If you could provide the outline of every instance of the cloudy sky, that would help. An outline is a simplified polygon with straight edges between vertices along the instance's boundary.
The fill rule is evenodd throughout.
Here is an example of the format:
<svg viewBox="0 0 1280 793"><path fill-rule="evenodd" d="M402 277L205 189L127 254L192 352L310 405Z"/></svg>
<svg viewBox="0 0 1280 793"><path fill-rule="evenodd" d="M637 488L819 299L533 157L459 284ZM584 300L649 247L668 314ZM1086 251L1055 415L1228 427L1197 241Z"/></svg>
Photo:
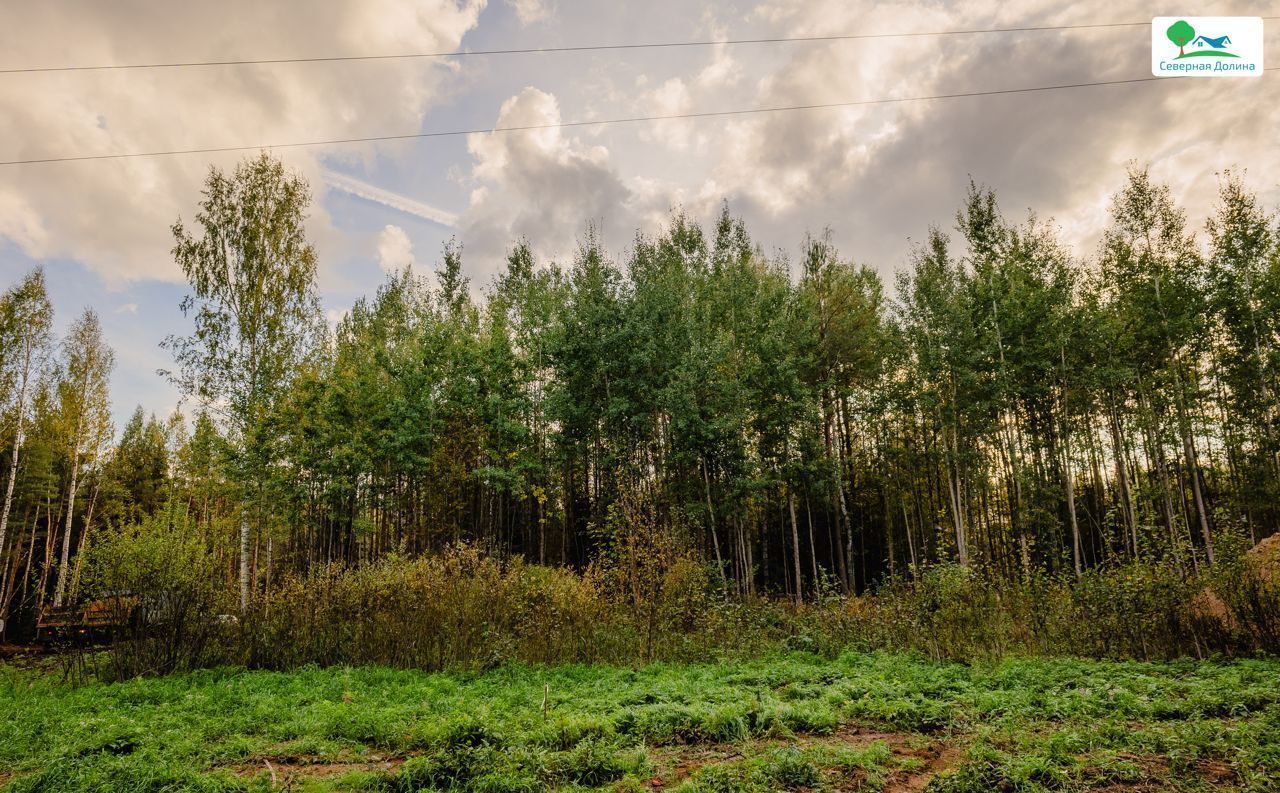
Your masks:
<svg viewBox="0 0 1280 793"><path fill-rule="evenodd" d="M309 228L320 253L323 303L334 317L406 262L429 273L450 236L463 243L466 272L477 285L488 282L512 241L525 237L542 257L564 259L591 221L619 256L637 232L657 229L674 206L707 220L727 201L767 250L794 250L806 232L830 228L841 251L890 275L932 224L948 225L970 176L995 188L1008 215L1053 217L1083 256L1090 255L1127 162L1146 163L1176 190L1197 228L1213 204L1218 170L1240 166L1270 206L1280 206L1280 72L1255 79L1184 79L1072 90L683 121L588 126L277 151L287 164L310 179L315 197ZM647 50L118 71L0 74L0 160L235 146L992 90L1150 76L1150 31L1142 26L1086 30ZM155 62L312 57L650 42L1135 22L1169 10L1125 1L859 2L855 0L650 0L644 4L579 0L352 0L192 3L46 1L6 4L0 32L0 69ZM178 397L154 372L169 362L158 341L188 328L177 307L187 289L169 253L173 220L191 217L208 167L232 167L244 154L228 153L0 167L0 289L39 263L46 268L61 329L87 305L98 310L119 362L113 385L118 421L138 406L166 413ZM1194 9L1199 14L1280 14L1280 3L1235 2ZM1268 56L1275 65L1280 19L1267 22Z"/></svg>

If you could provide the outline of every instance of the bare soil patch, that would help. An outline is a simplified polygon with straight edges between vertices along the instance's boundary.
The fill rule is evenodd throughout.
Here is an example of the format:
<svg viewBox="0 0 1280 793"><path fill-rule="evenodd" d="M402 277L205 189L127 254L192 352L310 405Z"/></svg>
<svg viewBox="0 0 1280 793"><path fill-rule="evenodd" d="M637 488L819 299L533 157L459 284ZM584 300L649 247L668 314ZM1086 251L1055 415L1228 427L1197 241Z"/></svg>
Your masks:
<svg viewBox="0 0 1280 793"><path fill-rule="evenodd" d="M851 725L844 727L830 735L805 735L790 739L755 739L739 744L720 744L652 747L647 750L649 759L658 769L648 784L653 790L673 787L705 767L742 760L773 747L795 746L840 745L862 749L881 741L888 746L895 760L903 761L905 766L892 770L884 781L883 793L916 793L923 790L936 775L958 764L964 758L964 748L942 739L930 739L919 734L878 730ZM830 779L833 788L842 791L865 790L866 772L856 770L838 779Z"/></svg>
<svg viewBox="0 0 1280 793"><path fill-rule="evenodd" d="M375 773L385 773L392 772L405 762L405 758L373 756L366 760L333 759L309 756L301 756L274 760L266 758L230 767L238 777L253 777L265 772L272 777L273 785L287 785L290 779L335 777L356 771Z"/></svg>
<svg viewBox="0 0 1280 793"><path fill-rule="evenodd" d="M1163 793L1184 788L1171 782L1172 775L1169 758L1158 755L1143 755L1124 753L1120 757L1135 763L1142 769L1142 778L1122 781L1108 780L1102 781L1106 774L1102 769L1092 768L1085 771L1086 780L1090 777L1097 777L1099 781L1088 788L1093 793ZM1194 767L1195 775L1214 788L1234 789L1239 780L1236 770L1228 763L1222 760L1205 758L1197 761Z"/></svg>

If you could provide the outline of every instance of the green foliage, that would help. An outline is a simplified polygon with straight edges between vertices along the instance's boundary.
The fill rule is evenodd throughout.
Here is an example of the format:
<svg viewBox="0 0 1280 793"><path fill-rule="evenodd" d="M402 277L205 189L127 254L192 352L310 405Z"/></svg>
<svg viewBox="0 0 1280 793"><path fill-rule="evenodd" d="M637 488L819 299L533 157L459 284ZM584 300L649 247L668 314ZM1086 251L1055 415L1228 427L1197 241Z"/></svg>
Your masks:
<svg viewBox="0 0 1280 793"><path fill-rule="evenodd" d="M189 520L164 514L110 536L94 553L90 579L95 593L128 592L157 609L181 606L194 614L175 623L184 631L142 636L118 646L116 653L162 643L167 654L153 672L215 661L288 670L308 664L376 664L421 669L483 669L506 663L637 663L747 657L787 648L834 656L848 648L908 650L935 659L970 660L1042 655L1153 659L1274 651L1280 631L1280 591L1268 566L1229 543L1212 574L1188 578L1173 560L1126 564L1054 577L1041 574L1021 581L1002 580L956 565L931 566L860 597L832 597L801 608L765 599L723 600L714 571L644 533L614 525L627 542L612 561L581 574L487 555L472 546L457 546L441 554L411 559L394 555L357 568L332 565L282 579L216 632L208 618L229 608L226 589L212 583L219 559L192 530ZM706 714L638 702L624 731L659 741L682 740L708 727L722 738L780 728L819 734L832 731L838 720L824 708L783 709L766 713L737 707ZM946 728L951 715L926 708L908 710L889 719L897 726L924 731ZM148 671L148 667L126 666L123 675Z"/></svg>
<svg viewBox="0 0 1280 793"><path fill-rule="evenodd" d="M210 172L194 224L176 224L174 255L191 282L192 336L171 341L183 390L205 402L188 435L183 420L133 417L111 449L104 386L111 359L90 312L19 394L20 315L49 323L38 271L0 304L1 466L14 490L3 568L21 635L43 604L84 595L77 573L106 530L125 529L137 551L164 562L172 549L129 533L172 534L200 551L216 615L239 578L241 610L197 649L173 649L159 669L217 660L276 669L361 662L431 669L488 669L511 661L640 663L741 657L787 649L833 657L850 647L902 650L944 660L1056 654L1147 659L1275 652L1279 630L1273 574L1242 554L1280 526L1280 351L1280 241L1275 218L1235 175L1225 175L1207 234L1198 240L1171 190L1135 165L1118 186L1097 255L1081 261L1050 223L1005 217L993 191L972 183L950 229L931 228L888 295L873 270L842 257L825 234L805 238L797 261L763 252L727 210L705 230L682 212L615 259L592 231L565 264L542 262L519 243L490 283L471 289L458 243L449 242L435 283L407 269L392 276L329 331L315 302L315 254L304 234L308 186L266 154L229 173ZM735 706L703 711L634 703L639 733L735 736L834 729L835 710ZM893 723L922 730L953 727L953 711L918 702L891 715ZM140 598L168 591L162 563L137 582ZM381 735L382 724L352 723L352 734Z"/></svg>
<svg viewBox="0 0 1280 793"><path fill-rule="evenodd" d="M140 523L106 533L91 551L86 583L88 593L110 605L112 620L118 626L101 672L110 679L126 679L145 674L163 674L190 669L210 661L205 652L221 627L217 616L228 608L225 591L214 584L218 561L180 515L159 514Z"/></svg>
<svg viewBox="0 0 1280 793"><path fill-rule="evenodd" d="M542 663L582 662L629 656L628 631L618 628L619 613L600 592L601 584L592 576L580 577L568 571L527 566L516 560L501 562L470 547L459 547L439 556L414 560L391 557L361 569L348 570L335 566L317 570L311 576L286 578L245 612L239 642L228 650L233 661L272 668L292 668L305 663L377 663L424 668L485 667L508 660Z"/></svg>
<svg viewBox="0 0 1280 793"><path fill-rule="evenodd" d="M639 236L626 258L613 259L591 230L565 265L538 262L527 245L517 244L490 285L471 291L458 244L446 245L437 287L406 269L354 306L324 345L309 345L310 249L299 234L306 189L267 158L257 158L232 177L212 173L201 215L203 238L179 228L176 252L196 288L197 334L183 343L184 371L231 387L255 382L251 336L233 336L207 240L248 208L267 202L285 253L257 261L267 227L245 229L235 264L247 273L285 267L290 288L272 319L271 405L253 438L229 425L228 448L267 455L254 480L256 527L241 527L241 555L265 544L270 558L245 575L244 599L284 574L473 542L498 555L623 573L635 608L660 621L667 570L710 565L724 595L784 594L796 601L860 592L953 561L986 580L1023 581L1139 561L1170 564L1184 577L1213 561L1215 540L1230 530L1262 538L1277 525L1275 455L1279 448L1271 322L1277 245L1273 220L1234 176L1224 179L1221 208L1209 225L1210 251L1202 252L1169 188L1134 166L1116 193L1095 265L1078 260L1050 223L1006 219L992 191L971 183L951 231L932 228L888 298L875 271L842 258L826 234L805 239L798 262L764 254L726 211L708 231L677 211L661 234ZM638 638L651 657L660 639L647 627ZM223 488L212 510L231 516ZM618 564L651 554L658 565ZM243 484L245 470L222 466Z"/></svg>
<svg viewBox="0 0 1280 793"><path fill-rule="evenodd" d="M164 343L174 351L180 369L171 376L184 392L227 411L237 431L254 432L304 352L307 328L314 326L319 309L315 292L316 257L303 226L311 192L302 178L286 173L281 162L264 152L229 175L211 167L196 217L197 237L180 220L173 225L174 256L196 293L183 302L183 311L194 316L195 330L191 338L171 337Z"/></svg>
<svg viewBox="0 0 1280 793"><path fill-rule="evenodd" d="M244 609L250 596L250 523L255 525L260 540L269 530L270 504L276 490L281 436L285 434L279 409L287 391L320 338L321 319L315 281L317 268L315 250L306 238L304 223L311 195L306 181L295 174L288 174L279 160L264 152L238 166L232 176L212 167L205 182L195 234L179 220L172 227L175 244L172 253L195 293L182 300L182 312L193 316L194 330L190 337L169 336L162 345L173 351L178 370L166 374L186 395L223 414L235 449L233 472L243 494L240 536L240 602Z"/></svg>
<svg viewBox="0 0 1280 793"><path fill-rule="evenodd" d="M451 790L639 789L655 779L684 790L877 790L890 779L922 785L932 775L931 791L1082 790L1123 782L1163 789L1200 789L1210 768L1224 789L1264 791L1277 781L1276 729L1280 726L1280 672L1273 661L1158 664L1025 660L967 665L927 662L895 654L846 654L830 661L797 654L709 665L655 665L639 670L606 666L506 667L481 674L435 674L370 667L299 670L290 674L223 669L120 683L69 686L38 675L11 671L0 686L0 767L13 791L213 790L273 789L264 763L272 763L278 786L301 785L303 790ZM795 729L771 733L757 722L748 733L729 736L715 728L729 708L753 702L757 711L830 709L841 727L834 736ZM626 726L638 706L682 712L683 738L659 746ZM942 731L917 730L895 715L927 708L952 714Z"/></svg>
<svg viewBox="0 0 1280 793"><path fill-rule="evenodd" d="M122 431L113 455L103 468L102 514L105 521L117 526L137 522L156 513L169 495L169 456L168 439L165 429L153 414L148 420L139 406Z"/></svg>
<svg viewBox="0 0 1280 793"><path fill-rule="evenodd" d="M8 468L0 514L0 560L9 536L9 524L15 501L15 494L28 424L31 419L48 421L47 406L48 382L41 382L52 337L53 310L47 292L43 270L38 267L0 297L0 412L6 415L12 410L14 422L12 446L8 450ZM37 448L37 466L27 462L27 479L51 480L49 447ZM0 621L8 616L10 604L7 596L0 608ZM17 552L9 552L16 560Z"/></svg>

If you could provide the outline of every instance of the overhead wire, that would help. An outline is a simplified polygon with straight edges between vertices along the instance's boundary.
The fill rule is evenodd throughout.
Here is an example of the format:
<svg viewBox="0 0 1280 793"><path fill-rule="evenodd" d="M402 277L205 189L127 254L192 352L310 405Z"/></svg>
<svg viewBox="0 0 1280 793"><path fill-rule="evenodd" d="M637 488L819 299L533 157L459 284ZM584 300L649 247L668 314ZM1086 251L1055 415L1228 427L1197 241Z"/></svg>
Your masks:
<svg viewBox="0 0 1280 793"><path fill-rule="evenodd" d="M0 68L0 74L17 74L215 67L420 59L434 59L488 56L612 51L796 43L814 43L882 39L980 35L1141 27L1150 25L1150 20L1145 21L1033 26L1023 26L922 31L888 32L675 41L466 50L300 57L260 58L118 64L102 64ZM1261 19L1276 21L1280 16L1268 16Z"/></svg>
<svg viewBox="0 0 1280 793"><path fill-rule="evenodd" d="M505 133L676 120L687 120L879 105L1044 92L1176 80L1151 76L1137 78L979 91L972 91L807 104L608 118L438 131L257 144L46 157L0 161L0 166L28 165L67 162L92 161L260 150L325 146L424 139L481 134ZM1276 71L1279 67L1267 67L1263 71Z"/></svg>

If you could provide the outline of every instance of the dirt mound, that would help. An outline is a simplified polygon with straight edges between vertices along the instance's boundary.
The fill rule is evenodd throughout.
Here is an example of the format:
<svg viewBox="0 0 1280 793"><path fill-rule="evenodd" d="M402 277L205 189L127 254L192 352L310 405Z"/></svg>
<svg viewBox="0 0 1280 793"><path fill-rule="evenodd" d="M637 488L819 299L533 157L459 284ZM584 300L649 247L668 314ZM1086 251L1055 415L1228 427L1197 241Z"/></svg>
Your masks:
<svg viewBox="0 0 1280 793"><path fill-rule="evenodd" d="M1262 540L1247 552L1245 556L1248 567L1257 574L1262 581L1269 583L1280 580L1280 532ZM1235 619L1221 597L1209 587L1204 587L1191 603L1194 615L1203 619L1215 620L1234 628Z"/></svg>
<svg viewBox="0 0 1280 793"><path fill-rule="evenodd" d="M1280 575L1280 532L1264 539L1247 552L1247 558L1250 564L1258 573L1263 580L1270 582Z"/></svg>

